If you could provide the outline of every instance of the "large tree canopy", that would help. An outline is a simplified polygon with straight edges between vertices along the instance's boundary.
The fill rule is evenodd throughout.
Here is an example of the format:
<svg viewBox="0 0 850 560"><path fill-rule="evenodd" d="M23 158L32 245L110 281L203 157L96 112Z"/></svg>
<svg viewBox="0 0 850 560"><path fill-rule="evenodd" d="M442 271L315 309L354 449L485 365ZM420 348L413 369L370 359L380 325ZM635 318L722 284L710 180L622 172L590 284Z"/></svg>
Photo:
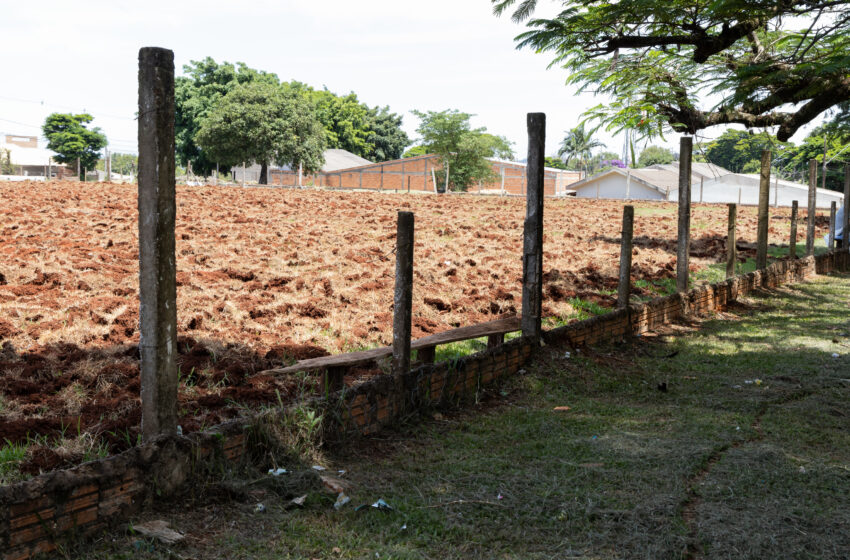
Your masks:
<svg viewBox="0 0 850 560"><path fill-rule="evenodd" d="M216 168L217 163L225 164L201 150L196 141L196 137L203 121L226 94L239 85L255 82L278 85L280 79L274 74L255 70L242 63L234 64L224 62L220 64L208 57L201 61L193 61L183 67L184 76L180 76L175 79L175 140L177 157L181 165L191 163L196 173L206 175Z"/></svg>
<svg viewBox="0 0 850 560"><path fill-rule="evenodd" d="M53 113L47 117L42 128L43 133L48 141L47 148L57 153L54 159L61 163L72 164L79 160L80 164L80 173L95 166L100 156L99 152L107 145L107 137L101 133L99 128L88 129L85 125L93 120L93 116L88 114L67 114Z"/></svg>
<svg viewBox="0 0 850 560"><path fill-rule="evenodd" d="M323 163L324 129L316 118L310 103L296 92L278 85L259 82L252 82L236 87L218 101L214 109L202 121L196 137L197 143L210 158L229 166L244 162L259 162L262 167L260 183L266 182L268 164L302 166L307 172L319 170Z"/></svg>
<svg viewBox="0 0 850 560"><path fill-rule="evenodd" d="M695 157L699 160L703 159L707 161L736 173L746 173L757 172L760 168L760 159L763 150L771 150L775 155L788 145L777 143L773 137L764 132L756 134L741 130L733 129L725 132L720 136L701 147Z"/></svg>
<svg viewBox="0 0 850 560"><path fill-rule="evenodd" d="M674 160L674 155L668 148L657 146L647 146L640 154L638 158L638 167L647 167L658 164L671 164Z"/></svg>
<svg viewBox="0 0 850 560"><path fill-rule="evenodd" d="M558 15L549 19L529 19L529 30L517 37L519 47L529 47L554 54L553 65L561 65L570 71L569 81L583 89L612 96L613 101L590 110L587 116L603 120L612 129L632 128L647 136L659 135L668 126L677 131L691 134L714 125L737 123L750 128L776 127L776 135L782 142L823 112L850 98L850 2L832 0L622 0L553 0L563 7ZM514 21L527 21L538 6L537 0L491 0L498 15L515 4Z"/></svg>

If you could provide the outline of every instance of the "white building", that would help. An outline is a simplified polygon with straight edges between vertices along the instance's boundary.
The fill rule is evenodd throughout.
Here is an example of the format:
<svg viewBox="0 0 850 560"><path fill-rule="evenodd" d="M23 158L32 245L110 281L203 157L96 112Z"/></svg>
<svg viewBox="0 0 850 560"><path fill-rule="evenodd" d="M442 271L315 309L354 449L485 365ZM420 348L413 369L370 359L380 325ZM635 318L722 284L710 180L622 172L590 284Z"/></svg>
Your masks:
<svg viewBox="0 0 850 560"><path fill-rule="evenodd" d="M570 185L576 192L577 197L587 198L678 201L679 163L636 169L626 169L614 168ZM718 203L738 203L746 205L758 205L760 175L734 173L714 164L694 162L692 166L691 183L691 198L693 202ZM797 200L801 208L807 207L808 189L806 185L772 177L769 200L771 206L791 206L792 201ZM828 208L834 200L840 208L843 203L843 194L832 190L817 188L817 202L818 208Z"/></svg>

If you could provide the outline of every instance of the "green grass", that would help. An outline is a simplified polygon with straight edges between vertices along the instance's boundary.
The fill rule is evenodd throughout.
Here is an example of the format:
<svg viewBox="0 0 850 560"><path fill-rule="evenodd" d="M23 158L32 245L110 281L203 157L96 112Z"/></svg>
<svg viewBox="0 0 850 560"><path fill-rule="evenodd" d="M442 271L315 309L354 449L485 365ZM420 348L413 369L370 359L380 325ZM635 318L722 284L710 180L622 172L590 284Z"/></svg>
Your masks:
<svg viewBox="0 0 850 560"><path fill-rule="evenodd" d="M679 208L675 205L668 205L666 206L662 206L644 207L636 206L634 210L635 216L653 216L671 214L676 214Z"/></svg>
<svg viewBox="0 0 850 560"><path fill-rule="evenodd" d="M154 515L191 534L178 556L212 558L587 558L685 558L690 544L705 558L845 558L850 541L850 416L846 404L850 399L850 352L849 277L824 279L744 300L716 319L678 327L622 345L581 350L548 346L519 374L468 408L353 443L325 457L325 467L346 470L353 505L370 504L383 497L395 510L332 508L333 496L312 490L304 510L286 509L286 500L262 495L243 503L181 504ZM136 536L104 539L79 551L79 557L147 559L173 557L167 547L138 548ZM255 501L262 500L269 512L253 514ZM555 406L570 406L567 412L554 412Z"/></svg>
<svg viewBox="0 0 850 560"><path fill-rule="evenodd" d="M19 470L20 464L25 458L28 446L26 443L12 443L6 439L0 446L0 484L8 484L19 481L24 478Z"/></svg>

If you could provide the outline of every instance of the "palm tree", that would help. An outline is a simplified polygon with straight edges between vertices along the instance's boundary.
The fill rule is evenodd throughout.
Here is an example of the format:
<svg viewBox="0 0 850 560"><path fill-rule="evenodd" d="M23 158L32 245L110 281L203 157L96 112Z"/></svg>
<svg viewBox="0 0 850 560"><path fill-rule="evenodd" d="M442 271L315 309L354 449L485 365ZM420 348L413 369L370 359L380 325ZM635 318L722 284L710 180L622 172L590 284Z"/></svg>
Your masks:
<svg viewBox="0 0 850 560"><path fill-rule="evenodd" d="M591 134L585 130L584 123L580 123L577 127L567 131L557 155L566 163L573 161L578 163L580 171L583 167L585 172L585 178L587 175L587 162L592 156L592 149L599 147L605 147L604 143L592 139Z"/></svg>

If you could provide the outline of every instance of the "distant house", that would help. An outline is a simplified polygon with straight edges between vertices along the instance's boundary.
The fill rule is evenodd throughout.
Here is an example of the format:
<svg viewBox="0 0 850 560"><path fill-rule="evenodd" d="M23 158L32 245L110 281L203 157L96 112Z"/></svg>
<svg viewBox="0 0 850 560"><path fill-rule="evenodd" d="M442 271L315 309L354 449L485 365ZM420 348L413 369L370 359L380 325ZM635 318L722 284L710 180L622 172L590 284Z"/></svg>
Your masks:
<svg viewBox="0 0 850 560"><path fill-rule="evenodd" d="M372 164L372 162L348 151L343 149L328 149L323 152L325 162L320 171L326 173L343 169ZM297 178L297 169L293 170L290 166L277 166L269 165L269 183L272 183L271 176L276 176L291 175ZM261 168L260 164L254 163L244 168L245 182L258 182L260 176ZM234 166L230 170L236 182L242 182L243 170L242 166Z"/></svg>
<svg viewBox="0 0 850 560"><path fill-rule="evenodd" d="M73 174L68 167L53 160L55 153L45 148L38 148L38 136L29 136L5 134L4 141L0 142L0 159L5 160L8 153L14 170L13 177L20 178L43 179L48 175L55 177L61 177L65 175Z"/></svg>
<svg viewBox="0 0 850 560"><path fill-rule="evenodd" d="M679 166L677 162L672 164L657 165L646 168L630 169L614 168L577 182L572 185L577 197L588 198L678 201ZM718 203L738 203L746 205L758 205L760 175L735 173L710 163L693 162L691 170L691 200L695 202ZM772 206L790 206L793 200L797 200L802 208L807 203L808 187L802 184L772 177L769 199ZM842 205L844 194L826 189L817 189L817 207L828 208L833 200Z"/></svg>

